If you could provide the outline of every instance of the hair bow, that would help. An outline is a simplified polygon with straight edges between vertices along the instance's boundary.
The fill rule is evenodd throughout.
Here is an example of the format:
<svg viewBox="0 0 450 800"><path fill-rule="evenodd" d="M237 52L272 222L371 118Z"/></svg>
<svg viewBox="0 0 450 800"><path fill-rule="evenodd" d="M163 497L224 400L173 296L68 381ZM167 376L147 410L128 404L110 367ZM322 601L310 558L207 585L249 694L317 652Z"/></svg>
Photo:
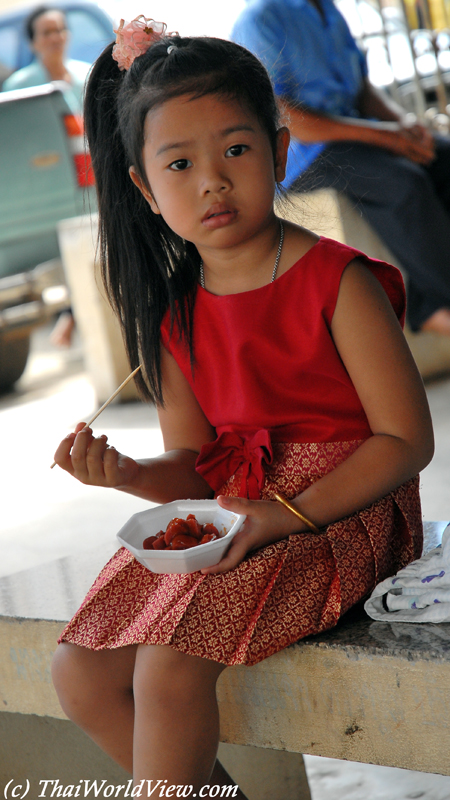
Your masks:
<svg viewBox="0 0 450 800"><path fill-rule="evenodd" d="M117 62L120 70L128 70L134 62L135 58L145 53L154 42L158 41L166 36L169 37L178 35L178 32L166 33L167 27L166 23L161 22L157 22L151 19L147 19L144 15L140 15L129 23L127 23L122 19L117 30L113 30L116 35L116 42L112 52L112 56Z"/></svg>

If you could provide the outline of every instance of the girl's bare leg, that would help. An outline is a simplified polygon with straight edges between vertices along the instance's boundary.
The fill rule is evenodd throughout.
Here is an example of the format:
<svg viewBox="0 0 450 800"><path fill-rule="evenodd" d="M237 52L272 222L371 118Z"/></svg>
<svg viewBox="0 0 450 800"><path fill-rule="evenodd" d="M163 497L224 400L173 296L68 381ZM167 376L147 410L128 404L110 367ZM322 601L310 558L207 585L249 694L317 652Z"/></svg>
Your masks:
<svg viewBox="0 0 450 800"><path fill-rule="evenodd" d="M166 785L187 783L198 788L205 784L228 786L234 782L216 759L219 727L215 688L216 680L225 667L214 662L186 655L164 646L132 646L109 650L94 651L63 642L55 654L52 667L54 684L64 712L119 764L133 776L135 783L145 780L168 780ZM247 800L239 789L233 796L239 800ZM136 698L136 720L133 694L133 675Z"/></svg>
<svg viewBox="0 0 450 800"><path fill-rule="evenodd" d="M81 728L106 752L121 766L131 774L133 770L133 735L134 719L133 676L137 649L135 645L111 650L107 649L96 651L68 643L61 643L58 647L52 662L52 678L62 707L67 716Z"/></svg>
<svg viewBox="0 0 450 800"><path fill-rule="evenodd" d="M192 785L195 792L210 782L216 759L219 737L219 716L216 697L216 682L225 666L214 661L184 654L169 647L143 645L138 647L134 681L135 703L134 754L134 779L137 784L141 779L167 780L169 785Z"/></svg>

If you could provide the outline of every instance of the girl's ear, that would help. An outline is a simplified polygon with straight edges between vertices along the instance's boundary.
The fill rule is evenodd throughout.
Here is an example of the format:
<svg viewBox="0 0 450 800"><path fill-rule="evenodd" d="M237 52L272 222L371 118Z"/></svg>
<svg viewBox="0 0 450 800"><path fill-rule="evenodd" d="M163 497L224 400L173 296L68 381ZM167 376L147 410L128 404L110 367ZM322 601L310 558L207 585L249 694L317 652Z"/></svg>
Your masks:
<svg viewBox="0 0 450 800"><path fill-rule="evenodd" d="M133 165L129 169L129 174L132 181L142 194L149 204L152 210L156 215L161 213L157 204L153 196L144 184L141 178L137 173Z"/></svg>
<svg viewBox="0 0 450 800"><path fill-rule="evenodd" d="M278 183L284 180L286 172L286 167L290 137L290 133L288 127L281 127L277 132L276 156L275 159L275 178L277 183Z"/></svg>

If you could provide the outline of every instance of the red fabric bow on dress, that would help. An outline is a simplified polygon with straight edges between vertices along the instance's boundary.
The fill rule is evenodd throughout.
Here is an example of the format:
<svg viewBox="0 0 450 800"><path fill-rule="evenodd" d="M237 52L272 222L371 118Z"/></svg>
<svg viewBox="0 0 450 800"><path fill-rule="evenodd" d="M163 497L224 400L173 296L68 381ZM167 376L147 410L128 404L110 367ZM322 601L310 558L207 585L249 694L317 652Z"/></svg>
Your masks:
<svg viewBox="0 0 450 800"><path fill-rule="evenodd" d="M273 455L269 431L261 429L249 438L243 438L236 432L224 432L213 442L203 445L196 463L196 470L207 482L216 493L236 471L242 465L242 476L240 492L240 496L252 499L259 499L265 478L265 465L271 463Z"/></svg>

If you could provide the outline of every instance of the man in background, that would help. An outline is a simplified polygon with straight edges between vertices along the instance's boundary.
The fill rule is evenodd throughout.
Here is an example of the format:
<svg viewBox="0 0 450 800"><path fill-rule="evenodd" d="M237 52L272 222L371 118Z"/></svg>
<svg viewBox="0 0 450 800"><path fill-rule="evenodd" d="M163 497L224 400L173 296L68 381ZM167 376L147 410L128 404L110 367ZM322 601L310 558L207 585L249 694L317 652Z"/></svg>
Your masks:
<svg viewBox="0 0 450 800"><path fill-rule="evenodd" d="M353 39L343 17L331 0L250 0L233 28L232 38L256 54L267 66L293 137L284 187L298 191L331 186L350 197L408 273L408 320L413 330L432 330L450 336L450 139L436 137L370 83L364 58Z"/></svg>

